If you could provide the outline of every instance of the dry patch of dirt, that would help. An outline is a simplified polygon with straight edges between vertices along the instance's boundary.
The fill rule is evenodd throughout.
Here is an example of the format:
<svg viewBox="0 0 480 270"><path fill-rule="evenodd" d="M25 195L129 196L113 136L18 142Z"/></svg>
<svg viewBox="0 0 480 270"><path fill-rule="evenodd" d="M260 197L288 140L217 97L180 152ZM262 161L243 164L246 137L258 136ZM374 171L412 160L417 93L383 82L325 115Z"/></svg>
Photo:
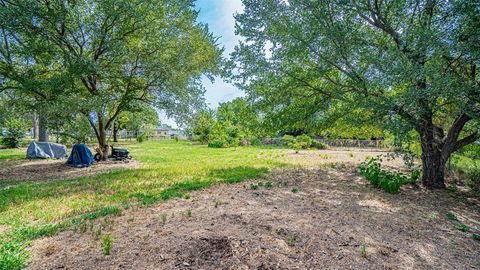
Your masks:
<svg viewBox="0 0 480 270"><path fill-rule="evenodd" d="M370 187L353 171L299 169L273 172L268 178L237 184L221 185L201 191L193 192L190 199L170 200L151 207L126 210L112 221L98 220L94 224L61 233L57 235L35 241L30 248L31 256L29 269L476 269L480 268L480 242L472 239L471 233L463 233L456 229L456 223L446 218L446 213L453 212L476 233L480 230L480 203L478 198L463 194L424 190L417 187L403 187L399 194L391 195ZM101 246L102 238L107 233L113 237L111 255L103 255ZM260 182L273 182L272 188L261 186L254 191L249 185ZM111 224L102 233L98 234L100 224ZM292 187L298 187L299 193L292 192Z"/></svg>
<svg viewBox="0 0 480 270"><path fill-rule="evenodd" d="M14 162L5 163L0 169L0 181L8 179L22 181L38 181L54 179L63 179L74 178L84 176L90 176L98 173L103 172L126 168L135 168L139 167L139 162L134 160L128 162L116 161L95 162L90 167L76 168L66 164L66 159L61 160L43 159L26 159L22 160L18 160Z"/></svg>
<svg viewBox="0 0 480 270"><path fill-rule="evenodd" d="M358 165L370 157L382 156L383 161L382 164L388 168L406 170L405 164L401 158L388 158L387 156L390 152L386 150L376 149L361 149L332 148L324 150L302 150L297 153L293 150L288 150L286 153L286 157L291 164L298 165L302 167L313 168L317 168L322 165L333 164L339 165L343 164L348 165Z"/></svg>

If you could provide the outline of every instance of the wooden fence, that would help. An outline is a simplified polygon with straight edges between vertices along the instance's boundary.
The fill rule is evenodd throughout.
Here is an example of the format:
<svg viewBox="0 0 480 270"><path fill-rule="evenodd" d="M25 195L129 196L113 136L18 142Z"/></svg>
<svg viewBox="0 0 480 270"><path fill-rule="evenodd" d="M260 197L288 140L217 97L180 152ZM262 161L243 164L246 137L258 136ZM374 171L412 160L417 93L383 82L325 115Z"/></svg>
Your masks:
<svg viewBox="0 0 480 270"><path fill-rule="evenodd" d="M382 140L363 140L341 139L316 139L319 141L329 146L334 147L348 147L369 148L382 148L384 147L383 142Z"/></svg>

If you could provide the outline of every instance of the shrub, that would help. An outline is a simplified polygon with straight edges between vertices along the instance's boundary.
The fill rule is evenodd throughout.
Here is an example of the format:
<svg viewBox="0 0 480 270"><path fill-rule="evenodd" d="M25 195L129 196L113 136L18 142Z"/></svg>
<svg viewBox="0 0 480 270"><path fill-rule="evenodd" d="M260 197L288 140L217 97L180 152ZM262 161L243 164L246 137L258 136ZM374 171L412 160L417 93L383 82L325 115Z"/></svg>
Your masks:
<svg viewBox="0 0 480 270"><path fill-rule="evenodd" d="M258 146L262 144L262 141L257 137L253 137L255 138L251 138L249 141L249 143L253 146Z"/></svg>
<svg viewBox="0 0 480 270"><path fill-rule="evenodd" d="M303 144L299 142L291 142L293 143L289 143L288 147L294 149L296 153L299 153L300 150L304 148L304 144Z"/></svg>
<svg viewBox="0 0 480 270"><path fill-rule="evenodd" d="M101 244L103 252L103 253L105 256L110 255L112 246L112 242L113 242L111 237L110 234L106 234L102 239L102 244Z"/></svg>
<svg viewBox="0 0 480 270"><path fill-rule="evenodd" d="M468 179L467 184L471 190L475 191L476 192L480 192L480 168L478 167L473 168L475 169L470 170L467 174Z"/></svg>
<svg viewBox="0 0 480 270"><path fill-rule="evenodd" d="M411 175L410 177L399 172L393 172L381 169L381 158L372 158L362 163L359 167L359 173L368 181L373 185L377 187L381 188L389 193L393 194L397 193L402 185L414 182L417 180L413 177L416 177L417 173Z"/></svg>
<svg viewBox="0 0 480 270"><path fill-rule="evenodd" d="M311 147L313 148L322 150L323 149L327 149L327 145L317 140L312 140Z"/></svg>
<svg viewBox="0 0 480 270"><path fill-rule="evenodd" d="M6 130L4 136L1 141L1 143L5 146L9 148L14 148L19 147L19 146L21 142L25 137L26 133L26 126L21 120L17 119L6 120L5 126Z"/></svg>
<svg viewBox="0 0 480 270"><path fill-rule="evenodd" d="M290 135L284 135L282 138L282 144L285 146L287 146L291 144L291 143L295 143L295 137L294 137Z"/></svg>
<svg viewBox="0 0 480 270"><path fill-rule="evenodd" d="M222 139L214 139L216 140L212 140L208 143L208 147L217 148L224 148L229 146L227 142L228 141L226 141Z"/></svg>
<svg viewBox="0 0 480 270"><path fill-rule="evenodd" d="M296 142L301 144L303 149L307 149L311 147L313 141L311 137L305 134L298 136L295 138Z"/></svg>
<svg viewBox="0 0 480 270"><path fill-rule="evenodd" d="M143 133L139 136L136 138L137 142L141 143L147 140L148 140L148 134L149 133L145 132Z"/></svg>

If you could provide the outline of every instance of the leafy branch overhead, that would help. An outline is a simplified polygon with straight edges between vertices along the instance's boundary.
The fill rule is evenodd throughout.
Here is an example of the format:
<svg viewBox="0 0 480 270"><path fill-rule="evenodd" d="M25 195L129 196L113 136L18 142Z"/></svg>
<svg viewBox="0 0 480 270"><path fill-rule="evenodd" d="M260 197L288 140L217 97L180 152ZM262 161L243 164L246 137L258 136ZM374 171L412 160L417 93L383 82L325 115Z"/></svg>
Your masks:
<svg viewBox="0 0 480 270"><path fill-rule="evenodd" d="M423 183L430 187L444 187L444 165L452 153L480 138L480 82L477 69L480 62L478 6L470 1L382 1L378 0L348 1L279 1L244 0L245 10L236 16L238 33L245 38L232 55L232 76L240 87L248 93L250 98L262 106L274 121L300 126L325 125L345 116L344 112L361 112L356 122L367 122L372 119L377 123L382 123L395 134L404 133L414 129L421 141L424 172Z"/></svg>
<svg viewBox="0 0 480 270"><path fill-rule="evenodd" d="M109 129L122 111L130 111L135 102L141 101L157 107L171 116L178 116L189 112L202 104L203 89L199 83L201 75L216 74L222 50L218 48L215 38L204 25L196 22L197 14L191 0L175 1L119 1L115 0L93 1L0 1L2 32L0 77L10 89L17 88L21 94L43 98L57 99L73 105L73 110L81 113L88 119L101 147L105 149L105 130ZM47 83L43 88L39 81ZM50 87L53 82L57 87Z"/></svg>

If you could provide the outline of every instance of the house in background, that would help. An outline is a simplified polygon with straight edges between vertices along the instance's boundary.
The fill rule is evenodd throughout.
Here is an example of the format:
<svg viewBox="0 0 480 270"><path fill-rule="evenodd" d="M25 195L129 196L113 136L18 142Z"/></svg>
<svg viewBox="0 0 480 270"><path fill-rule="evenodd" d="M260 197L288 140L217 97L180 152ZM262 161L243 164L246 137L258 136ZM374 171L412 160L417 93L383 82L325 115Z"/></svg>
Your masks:
<svg viewBox="0 0 480 270"><path fill-rule="evenodd" d="M182 140L186 140L189 137L185 135L184 131L183 131L179 129L174 129L170 127L161 126L156 128L155 128L153 133L150 137L152 138L150 139L160 139L158 140L167 139L175 139L175 137L177 137Z"/></svg>

